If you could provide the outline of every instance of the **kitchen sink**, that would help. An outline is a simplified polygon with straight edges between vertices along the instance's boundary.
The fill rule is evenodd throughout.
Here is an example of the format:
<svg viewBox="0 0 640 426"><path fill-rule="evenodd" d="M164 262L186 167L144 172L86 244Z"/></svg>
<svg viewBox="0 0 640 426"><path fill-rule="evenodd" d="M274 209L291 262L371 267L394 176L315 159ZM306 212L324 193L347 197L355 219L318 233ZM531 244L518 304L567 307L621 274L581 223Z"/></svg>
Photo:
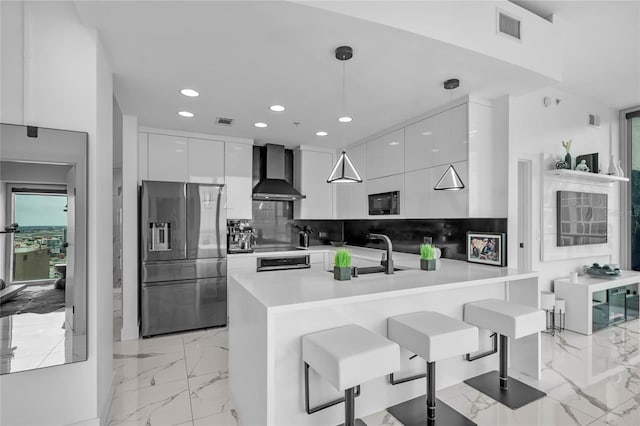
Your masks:
<svg viewBox="0 0 640 426"><path fill-rule="evenodd" d="M384 273L385 270L383 266L379 265L377 266L376 266L357 267L358 275L361 275L377 273ZM397 271L403 271L407 269L408 268L404 268L394 267L394 272ZM333 269L326 272L328 272L333 273Z"/></svg>

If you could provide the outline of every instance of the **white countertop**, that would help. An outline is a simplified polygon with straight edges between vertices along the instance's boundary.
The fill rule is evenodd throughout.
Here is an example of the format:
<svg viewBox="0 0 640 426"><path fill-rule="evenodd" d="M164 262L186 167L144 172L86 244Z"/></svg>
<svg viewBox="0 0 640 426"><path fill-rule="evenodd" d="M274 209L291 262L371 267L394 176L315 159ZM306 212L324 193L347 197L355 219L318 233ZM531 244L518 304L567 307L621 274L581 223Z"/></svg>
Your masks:
<svg viewBox="0 0 640 426"><path fill-rule="evenodd" d="M231 278L255 297L261 304L270 309L295 309L309 306L352 302L354 298L366 300L433 291L437 291L537 277L537 272L526 272L513 269L481 265L457 260L439 259L436 271L423 271L419 269L419 255L393 252L394 266L408 269L389 275L382 273L361 275L348 281L336 281L331 273L323 270L313 269L231 273ZM353 256L379 261L382 250L347 246ZM338 249L331 246L316 246L308 248L308 252L333 252ZM274 254L296 254L296 251L267 253L237 254L229 256L258 256Z"/></svg>

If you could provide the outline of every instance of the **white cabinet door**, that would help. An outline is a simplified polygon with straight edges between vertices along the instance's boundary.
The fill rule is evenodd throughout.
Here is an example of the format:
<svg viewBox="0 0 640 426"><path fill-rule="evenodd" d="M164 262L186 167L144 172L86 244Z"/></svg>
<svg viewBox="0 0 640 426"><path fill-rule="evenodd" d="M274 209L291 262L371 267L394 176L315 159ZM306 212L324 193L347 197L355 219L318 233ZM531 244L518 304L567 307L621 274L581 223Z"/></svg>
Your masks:
<svg viewBox="0 0 640 426"><path fill-rule="evenodd" d="M224 163L225 159L224 152L224 142L212 140L188 138L188 143L189 147L188 152L188 166L189 182L198 183L209 183L224 184Z"/></svg>
<svg viewBox="0 0 640 426"><path fill-rule="evenodd" d="M367 147L366 151L367 159L367 179L373 179L381 177L388 176L404 172L404 128L403 128L367 142Z"/></svg>
<svg viewBox="0 0 640 426"><path fill-rule="evenodd" d="M405 202L404 179L404 174L403 173L395 175L379 178L367 181L367 194L374 194L395 191L400 191L400 210L399 215L390 215L386 216L374 215L367 215L368 218L393 218L404 217ZM367 214L368 212L368 197L367 199Z"/></svg>
<svg viewBox="0 0 640 426"><path fill-rule="evenodd" d="M432 167L435 163L435 141L443 127L441 123L443 119L441 114L428 118L413 124L405 128L405 171L410 171Z"/></svg>
<svg viewBox="0 0 640 426"><path fill-rule="evenodd" d="M431 169L422 169L405 173L405 189L404 194L401 194L401 198L404 198L405 211L403 216L413 218L427 218L431 217L431 210L433 186L430 186L431 182Z"/></svg>
<svg viewBox="0 0 640 426"><path fill-rule="evenodd" d="M184 137L180 137L156 134L149 134L148 139L148 180L167 181L186 182L188 179L188 140Z"/></svg>
<svg viewBox="0 0 640 426"><path fill-rule="evenodd" d="M347 153L351 161L363 180L363 183L347 183L335 184L336 190L336 203L337 217L343 219L366 218L367 212L366 170L366 145L364 144L347 149Z"/></svg>
<svg viewBox="0 0 640 426"><path fill-rule="evenodd" d="M462 161L464 162L452 163L460 178L465 185L465 189L454 191L443 190L439 191L433 190L431 192L432 201L431 210L431 216L435 218L462 218L469 217L469 192L468 169L468 161ZM431 182L428 187L432 189L443 175L449 165L431 167Z"/></svg>
<svg viewBox="0 0 640 426"><path fill-rule="evenodd" d="M226 142L225 147L225 182L227 190L227 219L252 219L252 159L253 145L240 143Z"/></svg>
<svg viewBox="0 0 640 426"><path fill-rule="evenodd" d="M468 126L467 103L456 107L439 114L442 118L438 124L437 135L434 148L434 160L433 165L447 165L461 161L466 161L468 158Z"/></svg>
<svg viewBox="0 0 640 426"><path fill-rule="evenodd" d="M294 217L297 219L329 219L334 218L333 199L334 184L327 183L327 178L333 166L334 156L332 153L296 149L294 152L295 173L294 180L294 185L306 198L294 202Z"/></svg>

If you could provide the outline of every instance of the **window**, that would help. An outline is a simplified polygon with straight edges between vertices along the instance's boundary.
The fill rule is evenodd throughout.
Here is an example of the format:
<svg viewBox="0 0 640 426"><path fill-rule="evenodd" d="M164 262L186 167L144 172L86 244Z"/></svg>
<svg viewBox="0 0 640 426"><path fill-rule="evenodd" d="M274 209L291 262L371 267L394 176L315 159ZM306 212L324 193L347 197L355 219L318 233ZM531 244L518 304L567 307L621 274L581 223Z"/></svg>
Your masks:
<svg viewBox="0 0 640 426"><path fill-rule="evenodd" d="M41 189L12 187L11 192L11 212L12 222L19 224L19 232L12 234L11 265L12 282L41 281L53 280L60 276L66 264L67 230L67 197L65 189Z"/></svg>

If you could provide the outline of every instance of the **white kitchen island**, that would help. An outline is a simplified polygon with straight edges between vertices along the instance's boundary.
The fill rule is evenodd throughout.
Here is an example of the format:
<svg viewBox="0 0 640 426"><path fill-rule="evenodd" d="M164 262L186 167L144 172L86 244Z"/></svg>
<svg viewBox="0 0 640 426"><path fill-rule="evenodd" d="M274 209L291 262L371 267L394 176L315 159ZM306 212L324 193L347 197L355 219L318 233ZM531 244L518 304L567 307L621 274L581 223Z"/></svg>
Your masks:
<svg viewBox="0 0 640 426"><path fill-rule="evenodd" d="M233 273L228 280L229 332L229 378L232 395L242 425L325 425L342 423L344 418L343 403L310 415L305 412L303 363L301 357L301 335L348 324L357 324L386 336L388 316L430 309L461 320L463 303L488 298L500 298L539 307L538 273L520 271L445 259L439 260L437 271L420 271L418 256L394 252L395 266L410 268L391 275L379 274L362 275L349 281L335 281L331 273L317 269ZM388 383L387 377L381 377L361 385L361 394L356 400L356 416L362 417L425 393L425 378L393 386ZM469 363L461 357L439 362L436 384L438 388L444 388L479 374L498 368L498 355L494 354ZM540 373L540 335L536 334L511 342L510 367L512 371L522 372L537 379ZM313 372L310 376L311 407L342 396ZM425 371L424 362L418 358L409 359L410 353L402 350L402 368L396 379ZM379 250L349 247L354 256L380 258ZM481 351L491 347L489 331L481 331Z"/></svg>

